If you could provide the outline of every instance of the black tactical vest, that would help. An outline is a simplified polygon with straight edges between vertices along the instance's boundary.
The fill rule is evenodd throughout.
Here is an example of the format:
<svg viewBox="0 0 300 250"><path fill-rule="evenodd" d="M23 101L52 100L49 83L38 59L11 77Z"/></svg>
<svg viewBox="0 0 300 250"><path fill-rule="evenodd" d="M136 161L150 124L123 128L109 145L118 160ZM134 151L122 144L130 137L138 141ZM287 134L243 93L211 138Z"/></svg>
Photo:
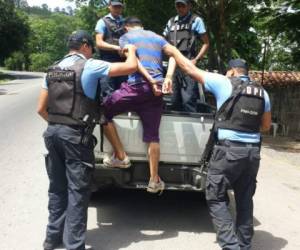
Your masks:
<svg viewBox="0 0 300 250"><path fill-rule="evenodd" d="M119 38L125 33L124 26L119 24L117 21L108 16L102 18L105 24L107 31L103 37L104 41L110 44L119 45ZM118 52L114 51L99 50L101 59L106 59L111 56L115 57L120 58Z"/></svg>
<svg viewBox="0 0 300 250"><path fill-rule="evenodd" d="M173 45L179 49L181 53L183 53L186 57L191 58L195 57L196 55L195 41L196 37L193 31L192 30L192 25L195 20L197 16L192 14L187 18L186 18L182 21L178 19L175 22L175 17L174 17L170 20L170 24L169 31L166 38Z"/></svg>
<svg viewBox="0 0 300 250"><path fill-rule="evenodd" d="M81 82L81 77L86 60L78 55L75 55L81 58L76 61L74 65L67 68L62 69L58 66L59 62L56 63L48 69L46 78L48 86L48 121L52 123L83 126L88 125L86 121L93 121L97 122L100 118L100 102L98 97L96 101L89 98L84 94Z"/></svg>
<svg viewBox="0 0 300 250"><path fill-rule="evenodd" d="M255 82L246 82L236 77L230 78L233 89L232 93L229 99L222 105L220 109L217 113L215 120L215 127L216 131L218 128L234 130L250 133L259 133L260 129L261 122L262 116L264 112L265 103L264 96L264 88Z"/></svg>

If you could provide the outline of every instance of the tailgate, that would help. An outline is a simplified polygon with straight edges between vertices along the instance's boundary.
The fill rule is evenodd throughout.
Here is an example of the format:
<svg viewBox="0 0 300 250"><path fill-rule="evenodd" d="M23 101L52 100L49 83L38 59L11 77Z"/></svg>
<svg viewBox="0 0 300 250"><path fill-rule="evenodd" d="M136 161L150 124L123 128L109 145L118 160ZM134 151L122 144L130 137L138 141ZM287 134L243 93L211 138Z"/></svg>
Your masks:
<svg viewBox="0 0 300 250"><path fill-rule="evenodd" d="M160 127L160 138L161 154L160 161L170 163L196 165L200 160L201 155L205 147L213 121L212 115L206 114L181 114L177 113L163 114ZM147 145L142 142L142 125L137 115L130 113L115 116L114 121L115 125L121 140L127 153L132 160L144 161L147 160ZM109 143L104 137L103 152L101 152L99 142L95 150L96 158L100 159L103 158L104 154L111 153L112 149ZM100 131L99 126L96 128L94 133L98 140L100 142Z"/></svg>

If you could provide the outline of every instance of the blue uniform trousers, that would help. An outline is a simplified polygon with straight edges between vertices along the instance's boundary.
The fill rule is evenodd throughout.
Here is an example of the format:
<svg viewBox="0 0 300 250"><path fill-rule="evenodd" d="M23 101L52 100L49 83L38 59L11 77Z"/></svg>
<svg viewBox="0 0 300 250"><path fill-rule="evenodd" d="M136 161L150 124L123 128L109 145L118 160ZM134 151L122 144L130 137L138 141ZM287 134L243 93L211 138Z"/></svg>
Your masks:
<svg viewBox="0 0 300 250"><path fill-rule="evenodd" d="M90 184L94 167L94 160L93 145L84 146L80 143L82 132L82 128L63 125L49 125L47 129L44 133L44 138L46 147L49 153L46 156L46 167L49 179L49 191L48 189L49 201L48 205L49 215L46 233L46 242L56 242L63 241L67 250L84 250L85 246L87 219L87 211L90 193Z"/></svg>
<svg viewBox="0 0 300 250"><path fill-rule="evenodd" d="M176 69L173 81L173 94L171 100L171 106L172 110L178 111L193 112L197 112L197 99L199 99L199 92L198 85L197 81L196 81L186 74L181 71L180 69Z"/></svg>
<svg viewBox="0 0 300 250"><path fill-rule="evenodd" d="M213 153L209 165L206 187L206 197L210 213L212 217L215 228L217 232L217 241L223 250L251 250L251 240L254 234L253 223L253 197L256 187L256 177L258 172L260 159L260 146L256 144L250 144L235 142L225 141L214 147ZM228 190L233 189L235 197L236 207L236 218L231 214L228 207L229 203Z"/></svg>

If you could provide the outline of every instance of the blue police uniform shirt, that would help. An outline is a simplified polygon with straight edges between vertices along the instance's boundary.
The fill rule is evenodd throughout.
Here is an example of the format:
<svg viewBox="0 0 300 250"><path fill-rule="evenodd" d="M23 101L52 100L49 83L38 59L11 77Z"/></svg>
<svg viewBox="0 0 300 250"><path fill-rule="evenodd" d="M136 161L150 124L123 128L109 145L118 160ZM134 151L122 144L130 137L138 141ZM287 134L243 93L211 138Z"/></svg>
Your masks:
<svg viewBox="0 0 300 250"><path fill-rule="evenodd" d="M89 59L88 59L84 67L81 78L82 87L85 95L90 98L92 99L96 99L96 96L98 84L98 79L103 77L108 76L110 69L110 63L101 60ZM77 53L73 55L62 60L58 65L58 66L62 68L66 68L72 66L77 60L81 58L86 59L84 55L82 54L77 54ZM45 89L48 89L46 80L45 82L44 80L43 86L41 86Z"/></svg>
<svg viewBox="0 0 300 250"><path fill-rule="evenodd" d="M199 16L197 16L194 21L192 25L191 29L194 33L196 36L200 36L207 32L203 21ZM171 23L171 19L170 19L167 24L166 28L164 29L163 34L165 36L167 35L170 29ZM191 13L189 13L189 14L183 17L175 16L175 18L174 20L176 21L181 20L179 21L184 21L184 19L186 19L190 17Z"/></svg>
<svg viewBox="0 0 300 250"><path fill-rule="evenodd" d="M103 18L99 19L96 25L95 30L97 33L104 34L104 36L107 32L107 28L104 21L103 22ZM122 16L116 17L116 18L111 15L111 13L110 13L105 16L105 17L109 17L114 20L116 20L117 23L121 25L124 23L124 18Z"/></svg>
<svg viewBox="0 0 300 250"><path fill-rule="evenodd" d="M148 72L152 77L154 79L158 81L162 81L163 79L162 55L163 51L163 47L168 44L166 40L162 37L151 31L145 30L140 28L132 30L122 36L119 40L120 46L122 48L128 44L132 44L136 46L137 50L136 52L140 62L146 68ZM143 77L140 73L136 72L136 73L129 75L128 82L129 85L132 85L140 83L144 81Z"/></svg>
<svg viewBox="0 0 300 250"><path fill-rule="evenodd" d="M232 90L232 85L228 77L219 74L213 73L206 73L204 77L204 85L206 90L210 92L215 96L217 104L217 109L219 109L226 100L231 96ZM233 130L225 129L218 129L218 140L227 140L243 142L248 143L260 143L260 133L247 133ZM271 106L269 97L268 93L264 90L265 107L264 112L271 112ZM240 78L245 81L250 80L248 76L241 76Z"/></svg>

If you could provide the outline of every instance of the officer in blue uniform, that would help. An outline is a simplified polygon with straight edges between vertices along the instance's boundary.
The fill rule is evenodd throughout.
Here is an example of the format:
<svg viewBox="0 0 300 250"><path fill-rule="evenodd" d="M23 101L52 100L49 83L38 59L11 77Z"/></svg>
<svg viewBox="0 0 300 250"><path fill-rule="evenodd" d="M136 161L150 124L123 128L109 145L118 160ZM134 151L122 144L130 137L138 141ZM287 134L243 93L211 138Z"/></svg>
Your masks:
<svg viewBox="0 0 300 250"><path fill-rule="evenodd" d="M200 83L204 85L205 89L213 94L216 98L218 110L216 116L214 130L216 141L209 164L206 187L206 197L210 213L213 219L214 225L217 231L217 241L223 250L251 250L251 241L254 232L253 225L253 197L256 187L256 177L258 172L260 160L261 131L269 131L271 123L271 113L270 102L268 94L259 84L252 82L248 75L248 68L246 62L241 59L237 59L229 61L229 68L226 76L218 74L206 72L197 68L173 47L166 53L174 57L178 65L184 72L188 74ZM229 199L227 192L229 189L233 189L236 203L236 222L232 217L228 208Z"/></svg>
<svg viewBox="0 0 300 250"><path fill-rule="evenodd" d="M168 42L178 48L178 50L195 64L204 57L209 47L209 40L203 20L198 16L191 12L191 0L175 0L175 5L178 15L170 19L167 24L163 34ZM181 70L177 69L173 78L173 94L171 100L172 110L190 112L197 112L197 100L199 97L199 91L198 86L195 81L190 76L183 74ZM203 42L198 52L196 44L197 45L199 40ZM167 75L166 78L171 77Z"/></svg>
<svg viewBox="0 0 300 250"><path fill-rule="evenodd" d="M119 54L121 50L119 43L119 38L125 33L124 26L124 17L123 19L122 14L124 7L122 0L110 0L108 6L110 13L106 15L98 21L95 28L96 36L96 45L99 50L101 60L112 62L119 62L123 61ZM121 83L127 81L127 76L109 77L108 76L101 79L101 91L103 98L109 95L120 87Z"/></svg>
<svg viewBox="0 0 300 250"><path fill-rule="evenodd" d="M135 48L131 45L126 47L127 58L125 63L109 63L104 61L91 59L94 46L93 38L85 31L79 30L70 35L68 42L69 54L49 68L44 85L41 91L38 106L38 112L49 124L43 136L48 153L46 157L46 168L50 182L48 191L49 199L48 209L50 213L46 233L46 238L43 245L44 250L53 250L63 242L67 250L85 250L85 246L87 218L87 212L90 190L90 183L94 165L94 156L93 149L96 142L92 135L93 129L100 116L100 102L98 92L98 79L107 76L115 76L134 73L137 69L137 60L135 54Z"/></svg>

